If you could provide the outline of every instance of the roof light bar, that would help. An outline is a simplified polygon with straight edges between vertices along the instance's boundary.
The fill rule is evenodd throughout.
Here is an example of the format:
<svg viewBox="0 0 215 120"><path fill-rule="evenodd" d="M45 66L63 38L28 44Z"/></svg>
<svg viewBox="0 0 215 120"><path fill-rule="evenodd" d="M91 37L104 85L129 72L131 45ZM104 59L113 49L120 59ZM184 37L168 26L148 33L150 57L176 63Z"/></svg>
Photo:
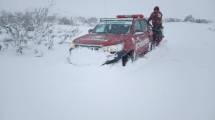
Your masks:
<svg viewBox="0 0 215 120"><path fill-rule="evenodd" d="M143 18L145 17L141 14L137 14L133 15L117 15L117 18Z"/></svg>

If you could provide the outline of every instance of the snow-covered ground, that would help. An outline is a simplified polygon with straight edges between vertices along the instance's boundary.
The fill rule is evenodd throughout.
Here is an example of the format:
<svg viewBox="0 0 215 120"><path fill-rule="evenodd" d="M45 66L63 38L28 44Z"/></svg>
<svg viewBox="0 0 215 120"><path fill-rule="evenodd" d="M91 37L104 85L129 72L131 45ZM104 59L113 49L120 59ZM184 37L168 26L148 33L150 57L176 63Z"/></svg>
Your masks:
<svg viewBox="0 0 215 120"><path fill-rule="evenodd" d="M29 55L17 56L14 51L8 51L0 52L0 120L214 120L215 118L215 55L215 37L214 24L173 23L167 23L165 26L165 39L160 46L144 57L133 63L128 63L128 66L122 68L120 63L112 66L74 66L67 63L66 58L68 55L68 49L68 44L58 45L52 50L47 52L44 56L39 58Z"/></svg>

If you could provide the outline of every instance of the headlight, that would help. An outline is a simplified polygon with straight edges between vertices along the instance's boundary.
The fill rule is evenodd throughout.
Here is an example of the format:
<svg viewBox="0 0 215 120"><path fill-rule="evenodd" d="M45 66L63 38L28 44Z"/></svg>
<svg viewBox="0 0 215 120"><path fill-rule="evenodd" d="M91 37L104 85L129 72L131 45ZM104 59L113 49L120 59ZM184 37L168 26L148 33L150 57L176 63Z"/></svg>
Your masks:
<svg viewBox="0 0 215 120"><path fill-rule="evenodd" d="M75 46L74 42L71 42L70 47L71 48L75 48Z"/></svg>
<svg viewBox="0 0 215 120"><path fill-rule="evenodd" d="M103 50L106 52L115 52L123 50L123 46L124 47L122 43L114 45L110 46L107 46L103 47Z"/></svg>

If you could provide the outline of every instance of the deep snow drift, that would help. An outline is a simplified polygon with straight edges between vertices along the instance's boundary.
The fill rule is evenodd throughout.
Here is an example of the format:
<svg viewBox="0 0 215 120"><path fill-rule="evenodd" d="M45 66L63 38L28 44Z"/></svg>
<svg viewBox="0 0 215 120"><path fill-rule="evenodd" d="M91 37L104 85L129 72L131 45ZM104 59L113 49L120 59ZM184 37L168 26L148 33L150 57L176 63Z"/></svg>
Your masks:
<svg viewBox="0 0 215 120"><path fill-rule="evenodd" d="M214 24L171 23L165 24L165 39L160 46L144 57L139 59L134 63L128 63L128 67L121 67L121 63L111 66L106 66L102 67L94 66L74 66L65 62L68 55L68 45L57 45L54 50L50 51L42 57L38 58L26 55L22 56L18 56L13 52L9 51L5 52L0 52L0 120L215 120L215 110L215 80L215 54L213 53L215 50L215 32L210 28L215 29Z"/></svg>

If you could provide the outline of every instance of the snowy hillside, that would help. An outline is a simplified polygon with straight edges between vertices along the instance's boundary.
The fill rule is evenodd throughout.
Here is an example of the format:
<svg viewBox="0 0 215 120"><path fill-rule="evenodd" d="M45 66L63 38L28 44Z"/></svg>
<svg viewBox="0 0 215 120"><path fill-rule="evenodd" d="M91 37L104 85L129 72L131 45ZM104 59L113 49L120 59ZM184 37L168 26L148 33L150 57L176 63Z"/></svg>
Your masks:
<svg viewBox="0 0 215 120"><path fill-rule="evenodd" d="M18 55L11 51L0 52L0 120L214 120L215 118L215 73L215 54L213 53L215 50L215 24L177 23L165 23L165 39L160 46L148 54L143 58L138 59L135 63L128 63L128 66L122 68L120 63L112 66L74 66L66 62L69 47L68 44L58 44L43 57L35 57L31 55ZM80 28L83 35L88 29L87 27Z"/></svg>

